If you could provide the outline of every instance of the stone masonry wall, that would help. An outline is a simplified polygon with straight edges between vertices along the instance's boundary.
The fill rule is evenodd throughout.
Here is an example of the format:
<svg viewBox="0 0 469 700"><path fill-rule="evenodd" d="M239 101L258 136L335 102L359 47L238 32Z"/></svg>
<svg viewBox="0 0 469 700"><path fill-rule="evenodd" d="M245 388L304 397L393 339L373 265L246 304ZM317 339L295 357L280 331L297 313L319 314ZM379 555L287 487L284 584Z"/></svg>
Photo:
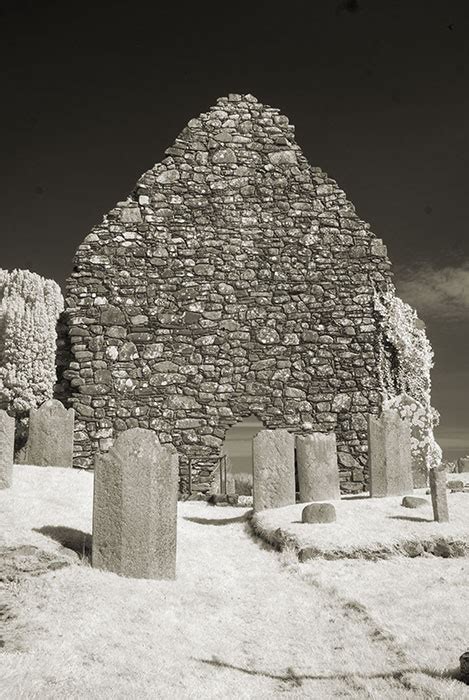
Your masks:
<svg viewBox="0 0 469 700"><path fill-rule="evenodd" d="M294 138L294 128L278 110L259 103L252 95L229 95L188 124L167 152L164 160L142 175L131 195L110 211L78 248L67 290L66 312L72 360L63 377L71 386L70 404L77 410L75 467L92 467L97 450L108 450L119 431L138 426L154 429L162 443L172 442L180 454L181 490L206 490L227 429L252 413L268 428L286 428L294 432L336 431L343 491L360 491L364 486L367 452L366 413L377 413L380 405L377 365L379 361L377 328L373 308L373 290L386 289L392 276L385 246L371 232L334 181L318 168L310 167Z"/></svg>

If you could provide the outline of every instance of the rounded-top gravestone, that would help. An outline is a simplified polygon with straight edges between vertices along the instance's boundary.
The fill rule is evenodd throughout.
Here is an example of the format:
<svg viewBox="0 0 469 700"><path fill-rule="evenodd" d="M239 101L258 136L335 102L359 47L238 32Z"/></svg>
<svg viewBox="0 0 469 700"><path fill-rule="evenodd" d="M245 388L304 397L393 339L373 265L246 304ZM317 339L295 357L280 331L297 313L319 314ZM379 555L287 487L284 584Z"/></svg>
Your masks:
<svg viewBox="0 0 469 700"><path fill-rule="evenodd" d="M312 503L305 507L302 512L302 523L330 523L336 521L336 511L334 506L329 503Z"/></svg>
<svg viewBox="0 0 469 700"><path fill-rule="evenodd" d="M132 578L171 579L176 577L177 504L178 488L178 457L174 447L161 445L154 431L139 428L135 428L121 433L108 453L102 454L96 461L94 480L92 563L94 567Z"/></svg>

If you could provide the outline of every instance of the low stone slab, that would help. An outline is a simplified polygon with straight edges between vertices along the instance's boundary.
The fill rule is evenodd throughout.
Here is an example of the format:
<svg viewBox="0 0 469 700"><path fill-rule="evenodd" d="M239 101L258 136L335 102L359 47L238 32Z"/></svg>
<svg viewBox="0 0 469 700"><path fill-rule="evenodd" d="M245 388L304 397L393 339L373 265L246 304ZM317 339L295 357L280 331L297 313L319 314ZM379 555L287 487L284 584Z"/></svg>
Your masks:
<svg viewBox="0 0 469 700"><path fill-rule="evenodd" d="M92 566L129 577L155 579L174 579L176 574L177 503L179 472L177 452L173 446L162 446L154 431L138 428L134 428L121 433L109 452L101 455L96 462L94 477L93 532L92 547Z"/></svg>
<svg viewBox="0 0 469 700"><path fill-rule="evenodd" d="M306 506L302 512L302 523L330 523L336 521L336 511L333 505L329 503L314 503Z"/></svg>
<svg viewBox="0 0 469 700"><path fill-rule="evenodd" d="M284 429L260 430L252 440L253 452L253 506L255 511L271 508L278 508L295 503L295 436Z"/></svg>
<svg viewBox="0 0 469 700"><path fill-rule="evenodd" d="M428 500L424 498L413 496L405 496L402 500L401 506L413 509L421 507L429 504Z"/></svg>
<svg viewBox="0 0 469 700"><path fill-rule="evenodd" d="M9 488L12 484L13 463L14 453L15 419L7 414L5 410L0 410L0 489Z"/></svg>
<svg viewBox="0 0 469 700"><path fill-rule="evenodd" d="M24 462L31 465L44 466L73 467L74 419L75 413L73 408L66 409L60 401L51 399L44 402L38 409L32 408L29 415L29 433L25 451Z"/></svg>
<svg viewBox="0 0 469 700"><path fill-rule="evenodd" d="M451 481L447 481L447 488L452 490L453 491L463 491L464 489L464 482L460 480L449 480Z"/></svg>
<svg viewBox="0 0 469 700"><path fill-rule="evenodd" d="M42 550L35 546L31 545L23 545L12 547L0 546L0 582L3 583L22 580L29 577L42 575L50 571L65 567L78 562L78 556L73 552L62 547L56 552L49 552Z"/></svg>
<svg viewBox="0 0 469 700"><path fill-rule="evenodd" d="M340 499L340 487L336 439L335 433L314 433L296 437L296 452L299 488L299 502L334 500Z"/></svg>

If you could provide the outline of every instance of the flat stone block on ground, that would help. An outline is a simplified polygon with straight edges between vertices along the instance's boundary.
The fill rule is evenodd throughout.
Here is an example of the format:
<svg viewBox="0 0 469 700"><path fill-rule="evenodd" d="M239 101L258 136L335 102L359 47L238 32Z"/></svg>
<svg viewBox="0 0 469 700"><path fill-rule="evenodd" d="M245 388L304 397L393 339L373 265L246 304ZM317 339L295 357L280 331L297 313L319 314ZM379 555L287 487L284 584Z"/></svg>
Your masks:
<svg viewBox="0 0 469 700"><path fill-rule="evenodd" d="M405 496L402 500L401 506L413 509L421 507L429 503L427 499L415 496Z"/></svg>
<svg viewBox="0 0 469 700"><path fill-rule="evenodd" d="M464 488L464 482L460 480L449 480L451 481L447 481L447 488L448 488L455 491L462 491Z"/></svg>
<svg viewBox="0 0 469 700"><path fill-rule="evenodd" d="M302 523L330 523L336 521L336 511L333 505L329 503L314 503L306 506L302 512Z"/></svg>

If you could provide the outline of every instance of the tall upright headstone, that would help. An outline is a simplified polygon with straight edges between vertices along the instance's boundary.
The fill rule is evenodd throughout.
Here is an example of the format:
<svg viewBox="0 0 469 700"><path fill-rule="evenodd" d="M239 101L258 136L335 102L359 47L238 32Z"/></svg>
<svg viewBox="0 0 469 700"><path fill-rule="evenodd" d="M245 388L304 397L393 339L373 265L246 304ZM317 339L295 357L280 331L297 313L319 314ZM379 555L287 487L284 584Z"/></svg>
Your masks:
<svg viewBox="0 0 469 700"><path fill-rule="evenodd" d="M0 489L9 488L12 484L12 478L14 451L15 419L7 414L5 410L0 410Z"/></svg>
<svg viewBox="0 0 469 700"><path fill-rule="evenodd" d="M340 487L336 440L335 433L314 433L296 437L296 451L300 502L331 500L340 500Z"/></svg>
<svg viewBox="0 0 469 700"><path fill-rule="evenodd" d="M295 500L295 436L284 429L260 430L252 440L253 458L253 507L255 511L270 508L274 508L294 504Z"/></svg>
<svg viewBox="0 0 469 700"><path fill-rule="evenodd" d="M29 415L29 431L24 458L24 462L31 465L44 466L73 467L74 419L75 413L73 408L66 409L60 401L53 399L45 401L38 409L32 408Z"/></svg>
<svg viewBox="0 0 469 700"><path fill-rule="evenodd" d="M126 577L156 579L174 579L176 574L178 467L178 456L174 447L162 446L153 430L134 428L121 433L110 450L97 458L94 477L93 527L92 540L92 565L97 568L111 571Z"/></svg>
<svg viewBox="0 0 469 700"><path fill-rule="evenodd" d="M385 409L379 418L370 415L368 422L370 484L370 496L375 497L381 497L395 495L403 495L413 491L412 459L411 452L411 433L409 421L402 418L396 409Z"/></svg>
<svg viewBox="0 0 469 700"><path fill-rule="evenodd" d="M440 464L440 466L431 468L429 472L429 479L434 518L435 521L440 522L449 522L449 516L447 498L447 472L444 466Z"/></svg>
<svg viewBox="0 0 469 700"><path fill-rule="evenodd" d="M411 433L411 449L413 482L414 488L423 488L427 486L428 482L428 473L429 465L433 462L434 458L432 451L435 444L433 436L433 421L429 409L415 399L404 392L394 397L386 403L386 408L394 408L400 413L401 417L409 420Z"/></svg>

